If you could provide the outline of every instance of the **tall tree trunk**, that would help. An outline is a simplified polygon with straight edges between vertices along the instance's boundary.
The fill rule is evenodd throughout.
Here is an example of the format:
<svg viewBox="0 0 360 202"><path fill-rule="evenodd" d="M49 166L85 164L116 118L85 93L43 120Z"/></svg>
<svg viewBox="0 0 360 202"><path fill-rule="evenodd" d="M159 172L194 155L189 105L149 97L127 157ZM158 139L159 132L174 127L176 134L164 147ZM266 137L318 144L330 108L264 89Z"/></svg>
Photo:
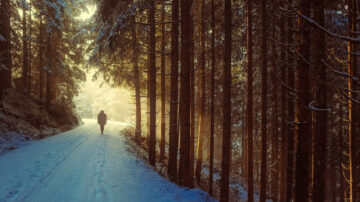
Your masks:
<svg viewBox="0 0 360 202"><path fill-rule="evenodd" d="M29 7L29 37L28 52L27 57L28 55L28 78L27 83L26 85L29 92L27 93L31 94L31 82L32 82L31 78L31 74L32 56L31 58L32 50L32 15L32 0L30 0Z"/></svg>
<svg viewBox="0 0 360 202"><path fill-rule="evenodd" d="M39 26L40 32L38 37L39 45L39 64L38 68L39 74L39 97L42 102L44 97L43 94L43 84L44 76L43 61L44 52L43 54L44 43L43 34L44 29L43 24L43 18L41 14L39 16L40 25Z"/></svg>
<svg viewBox="0 0 360 202"><path fill-rule="evenodd" d="M261 45L261 51L262 49L261 56L262 61L261 76L261 132L261 175L260 198L260 202L266 202L266 195L267 173L267 87L268 89L267 82L267 38L266 40L267 35L266 26L267 28L266 22L267 18L266 11L266 0L261 0L261 28L262 32Z"/></svg>
<svg viewBox="0 0 360 202"><path fill-rule="evenodd" d="M137 41L137 36L136 25L133 25L132 30L132 34L133 38L132 42L133 50L133 67L134 75L135 93L136 113L136 117L135 136L135 140L140 143L141 135L141 105L140 78L140 74L138 62L139 56L139 49ZM134 20L135 22L135 17Z"/></svg>
<svg viewBox="0 0 360 202"><path fill-rule="evenodd" d="M47 34L46 49L46 56L47 60L46 65L47 66L46 73L46 94L45 101L46 109L49 109L50 103L51 105L52 95L52 83L54 78L52 69L53 63L52 64L53 60L52 43L52 38L50 34ZM49 25L49 22L47 22L47 25Z"/></svg>
<svg viewBox="0 0 360 202"><path fill-rule="evenodd" d="M297 45L299 55L296 68L297 72L296 77L297 98L296 109L296 126L295 128L297 149L296 152L295 184L295 202L303 202L308 200L310 166L310 152L312 135L311 137L311 112L309 108L310 98L310 66L308 62L310 57L310 37L309 26L304 18L298 16L298 31L299 29ZM299 12L306 16L310 16L311 2L310 0L299 0Z"/></svg>
<svg viewBox="0 0 360 202"><path fill-rule="evenodd" d="M211 71L211 92L210 121L210 149L209 166L210 164L209 173L209 193L212 197L213 195L213 177L214 157L214 98L214 93L215 69L215 5L214 0L211 0L211 17L212 15L211 28L212 32L211 35L211 66L212 64Z"/></svg>
<svg viewBox="0 0 360 202"><path fill-rule="evenodd" d="M179 54L178 50L179 30L179 21L178 23L179 15L179 0L172 0L172 20L171 43L171 75L170 108L169 135L169 150L168 173L171 180L175 182L177 175L177 164L178 144L179 140L178 129L178 73L178 66Z"/></svg>
<svg viewBox="0 0 360 202"><path fill-rule="evenodd" d="M325 181L326 159L326 146L328 118L327 101L327 78L326 67L322 61L325 59L325 33L319 29L315 29L313 34L314 40L314 47L316 47L316 50L314 50L314 65L316 65L315 80L315 101L314 105L318 109L314 111L315 113L315 134L313 134L314 140L314 149L313 156L314 154L313 189L313 201L317 201L320 202L325 201ZM318 0L313 3L314 11L314 20L318 22L323 27L325 18L324 13L324 0Z"/></svg>
<svg viewBox="0 0 360 202"><path fill-rule="evenodd" d="M179 180L180 184L189 187L191 187L193 183L193 176L191 176L190 155L190 75L190 67L191 59L190 50L191 38L190 33L191 25L191 0L181 0L181 72L180 105L180 118L181 122L180 131L181 136L180 155L180 161L181 173L179 174L180 178Z"/></svg>
<svg viewBox="0 0 360 202"><path fill-rule="evenodd" d="M223 80L223 86L224 90L223 99L223 127L222 160L221 188L220 201L224 202L229 200L229 176L230 172L231 152L231 131L232 127L231 110L231 92L232 78L231 69L232 37L232 15L231 0L225 0L225 5L224 14L225 20L224 24L225 38L224 63L223 70L224 75Z"/></svg>
<svg viewBox="0 0 360 202"><path fill-rule="evenodd" d="M205 95L206 91L205 86L206 86L205 79L205 45L205 0L201 0L201 15L200 36L200 58L199 67L201 76L200 93L199 107L200 109L198 129L197 152L197 157L195 174L197 182L200 184L203 156L203 142L205 130L205 126L204 122L205 116Z"/></svg>
<svg viewBox="0 0 360 202"><path fill-rule="evenodd" d="M164 22L165 18L165 4L162 5L161 22L161 131L160 150L160 161L163 161L165 157L165 26Z"/></svg>
<svg viewBox="0 0 360 202"><path fill-rule="evenodd" d="M339 123L338 134L337 155L338 156L337 159L338 159L337 164L337 169L339 173L338 175L339 183L338 194L339 198L339 202L344 202L345 196L345 180L343 176L342 165L344 157L343 154L344 143L343 136L344 129L343 126L343 114L344 110L342 106L342 103L340 103L339 112L339 118L340 122Z"/></svg>
<svg viewBox="0 0 360 202"><path fill-rule="evenodd" d="M360 105L354 102L353 100L360 100L360 96L356 92L360 90L359 83L353 78L358 76L359 72L358 67L358 56L351 53L359 53L359 44L354 42L348 42L348 52L350 53L348 56L348 74L350 77L348 80L348 93L349 101L348 99L349 115L349 154L350 190L350 202L360 201L360 192L358 187L357 187L360 181L360 152L358 151L360 147L360 138L359 134L360 128ZM359 8L357 0L348 0L349 16L348 23L349 21L349 36L356 38L358 34L358 17L357 13Z"/></svg>
<svg viewBox="0 0 360 202"><path fill-rule="evenodd" d="M150 165L155 166L156 154L156 55L155 26L155 2L154 0L150 0L150 7L148 13L148 21L150 25L149 46L149 70L148 68L149 76L149 82L148 91L150 102L150 120L149 143L149 161Z"/></svg>
<svg viewBox="0 0 360 202"><path fill-rule="evenodd" d="M271 182L272 192L272 198L273 202L278 202L278 188L279 174L278 169L279 171L279 165L278 160L279 162L278 136L279 132L278 128L279 124L278 117L278 90L279 82L277 76L278 69L277 60L277 48L274 40L273 39L271 44L272 50L272 85L273 83L272 92L274 102L272 130L272 158L271 156L273 168L272 166L271 170L272 170L271 174L272 178ZM272 1L272 36L275 40L276 36L276 26L278 22L277 17L275 9L277 8L277 1Z"/></svg>
<svg viewBox="0 0 360 202"><path fill-rule="evenodd" d="M280 112L280 134L281 138L280 147L280 200L281 202L285 201L286 189L286 174L287 146L287 142L286 111L286 100L287 90L285 85L281 83ZM281 16L280 19L280 43L285 45L286 41L285 18L285 16ZM283 79L282 83L286 83L286 72L287 68L284 62L282 62L281 65L280 69L281 79ZM286 61L286 51L285 47L281 47L280 57L280 61ZM284 6L284 2L286 1L281 1L281 6Z"/></svg>
<svg viewBox="0 0 360 202"><path fill-rule="evenodd" d="M247 173L248 196L248 202L254 202L253 196L254 192L253 187L253 134L253 99L252 94L253 94L252 90L253 80L253 57L252 26L252 0L248 0L246 5L247 13L247 28L248 26L247 35L247 52L248 68L247 72L248 76L247 81L247 151L248 158L247 156L248 163L247 161L248 166L247 168L248 174Z"/></svg>
<svg viewBox="0 0 360 202"><path fill-rule="evenodd" d="M28 38L27 31L26 12L26 2L27 1L23 0L23 17L22 22L23 42L23 58L22 77L22 85L23 91L27 94L29 93L28 84L29 76L28 78L29 73L28 48Z"/></svg>
<svg viewBox="0 0 360 202"><path fill-rule="evenodd" d="M3 40L0 40L0 47L2 47L0 53L0 108L3 107L2 104L3 95L5 88L7 88L11 87L11 35L10 16L11 18L10 5L10 0L1 0L0 13L0 34L3 38Z"/></svg>
<svg viewBox="0 0 360 202"><path fill-rule="evenodd" d="M289 88L288 91L288 100L287 105L288 103L287 109L289 122L287 129L287 139L288 137L287 144L287 160L286 166L287 164L286 175L287 179L286 181L287 185L286 190L286 197L284 201L289 202L293 199L294 167L295 140L294 131L294 124L295 119L294 114L294 93L295 85L294 81L295 73L293 65L294 63L294 56L292 52L292 46L294 41L293 38L293 34L292 30L293 24L293 20L290 15L287 20L288 33L287 34L287 43L289 47L288 50L287 62L289 66L288 67L287 83ZM292 0L289 0L290 5L292 2Z"/></svg>
<svg viewBox="0 0 360 202"><path fill-rule="evenodd" d="M195 78L194 57L194 21L192 13L194 8L193 7L193 0L191 0L191 7L190 28L190 57L190 107L190 163L190 175L194 177L194 168L195 148L195 111L196 113L195 104Z"/></svg>

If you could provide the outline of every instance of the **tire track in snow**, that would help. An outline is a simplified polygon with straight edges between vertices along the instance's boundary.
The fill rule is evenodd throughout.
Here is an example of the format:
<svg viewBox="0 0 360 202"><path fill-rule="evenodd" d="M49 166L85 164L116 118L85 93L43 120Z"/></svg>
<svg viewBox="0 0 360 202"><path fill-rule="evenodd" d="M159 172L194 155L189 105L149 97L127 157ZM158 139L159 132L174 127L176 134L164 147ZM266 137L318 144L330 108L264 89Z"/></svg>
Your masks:
<svg viewBox="0 0 360 202"><path fill-rule="evenodd" d="M107 153L106 155L107 144L107 140L108 136L104 135L105 136L101 136L101 143L98 147L97 155L97 159L95 165L95 175L93 181L93 187L95 187L95 190L94 190L92 195L95 199L103 201L108 201L107 198L108 198L106 188L104 181L104 172L106 159Z"/></svg>
<svg viewBox="0 0 360 202"><path fill-rule="evenodd" d="M11 200L20 201L25 201L29 199L32 195L34 193L43 187L45 187L48 180L55 171L75 152L84 142L88 140L84 134L78 141L80 141L74 146L64 155L62 155L60 161L56 162L56 164L48 170L45 174L41 176L37 176L38 173L30 173L29 177L33 178L37 178L38 179L36 183L32 185L32 187L24 189L25 184L16 183L20 186L17 186L15 190L16 191L12 191L6 195L4 199L0 200L3 201ZM36 167L40 167L41 165L41 161L37 160L39 161L36 161ZM44 155L47 156L47 159L51 157L52 155L48 153L48 154Z"/></svg>

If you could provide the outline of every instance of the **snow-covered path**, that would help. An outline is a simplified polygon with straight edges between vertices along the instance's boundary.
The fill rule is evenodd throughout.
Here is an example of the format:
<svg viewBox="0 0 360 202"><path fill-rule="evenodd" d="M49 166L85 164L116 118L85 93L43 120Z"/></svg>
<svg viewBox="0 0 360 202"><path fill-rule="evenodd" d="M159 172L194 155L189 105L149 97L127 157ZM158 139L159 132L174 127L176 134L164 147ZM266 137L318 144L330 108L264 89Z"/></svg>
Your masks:
<svg viewBox="0 0 360 202"><path fill-rule="evenodd" d="M153 201L213 201L205 193L199 190L189 190L181 188L163 178L126 150L125 140L123 136L119 135L119 131L124 125L120 123L111 122L106 126L104 136L100 135L97 123L92 120L85 120L85 124L78 128L43 140L35 141L28 145L0 156L0 201L34 201L38 202L63 201Z"/></svg>

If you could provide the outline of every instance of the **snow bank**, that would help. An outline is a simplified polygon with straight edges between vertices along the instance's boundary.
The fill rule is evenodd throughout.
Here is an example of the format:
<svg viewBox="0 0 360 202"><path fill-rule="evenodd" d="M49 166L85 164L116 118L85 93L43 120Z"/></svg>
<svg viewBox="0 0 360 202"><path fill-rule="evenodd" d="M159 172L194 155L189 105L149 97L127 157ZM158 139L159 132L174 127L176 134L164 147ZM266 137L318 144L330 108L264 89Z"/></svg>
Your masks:
<svg viewBox="0 0 360 202"><path fill-rule="evenodd" d="M56 104L51 105L49 111L46 111L44 104L36 98L30 97L14 89L7 89L4 95L3 105L3 109L0 109L0 154L6 152L6 151L15 149L25 144L32 139L41 139L45 137L60 133L60 132L73 128L79 124L79 118L76 117L72 111L63 106Z"/></svg>

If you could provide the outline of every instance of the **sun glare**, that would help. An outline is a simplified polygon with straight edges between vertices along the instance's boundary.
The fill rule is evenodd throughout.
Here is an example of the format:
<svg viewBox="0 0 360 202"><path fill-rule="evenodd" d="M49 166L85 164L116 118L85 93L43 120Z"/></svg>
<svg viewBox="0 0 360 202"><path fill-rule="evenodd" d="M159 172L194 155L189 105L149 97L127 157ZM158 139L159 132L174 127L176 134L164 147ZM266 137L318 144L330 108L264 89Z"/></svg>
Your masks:
<svg viewBox="0 0 360 202"><path fill-rule="evenodd" d="M82 83L81 86L79 95L74 99L78 113L82 118L92 119L96 118L100 110L104 110L107 115L109 120L125 122L132 123L134 119L134 113L135 107L132 103L133 101L131 92L126 89L122 88L113 88L106 83L101 80L100 76L98 80L93 81L92 77L94 73L94 69L87 72L87 78L86 82Z"/></svg>
<svg viewBox="0 0 360 202"><path fill-rule="evenodd" d="M90 4L92 5L88 5L87 7L87 11L85 11L81 12L79 16L77 17L76 18L84 21L89 19L90 18L94 15L97 8L96 5Z"/></svg>

